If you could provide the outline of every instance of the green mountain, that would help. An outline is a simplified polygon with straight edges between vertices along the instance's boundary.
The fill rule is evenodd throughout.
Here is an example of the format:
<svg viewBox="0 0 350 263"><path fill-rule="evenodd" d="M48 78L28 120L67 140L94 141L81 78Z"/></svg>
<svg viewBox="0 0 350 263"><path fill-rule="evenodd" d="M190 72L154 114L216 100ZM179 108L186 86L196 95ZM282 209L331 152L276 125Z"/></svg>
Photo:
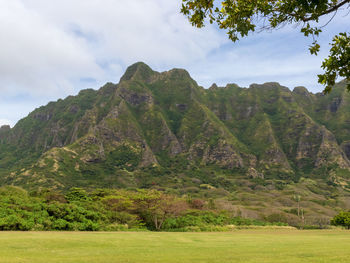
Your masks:
<svg viewBox="0 0 350 263"><path fill-rule="evenodd" d="M28 188L45 187L64 189L74 186L93 188L100 187L150 188L165 189L181 194L188 193L219 197L227 197L242 202L248 193L248 204L258 206L262 198L282 197L286 194L301 193L305 196L316 195L319 203L338 202L337 207L346 207L349 202L347 195L350 189L350 95L346 90L344 81L337 84L330 95L312 94L303 87L297 87L292 91L276 83L254 84L246 89L230 83L225 87L217 87L214 83L210 89L201 88L184 69L174 69L163 73L156 72L143 63L136 63L128 68L118 84L108 83L98 90L83 90L76 96L71 96L36 109L12 128L3 125L0 130L0 183L18 185Z"/></svg>

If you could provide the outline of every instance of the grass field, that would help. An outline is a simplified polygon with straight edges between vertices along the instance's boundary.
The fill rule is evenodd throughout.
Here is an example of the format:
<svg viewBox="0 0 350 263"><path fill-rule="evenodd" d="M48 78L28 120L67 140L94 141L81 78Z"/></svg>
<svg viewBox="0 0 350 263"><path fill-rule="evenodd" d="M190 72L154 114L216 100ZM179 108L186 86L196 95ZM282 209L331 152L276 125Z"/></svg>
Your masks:
<svg viewBox="0 0 350 263"><path fill-rule="evenodd" d="M176 262L180 263L199 262L221 263L232 262L309 262L350 262L350 231L333 230L313 231L283 230L240 230L227 233L167 233L145 232L117 232L113 233L97 232L0 232L0 263L15 262L32 262L36 263L45 262L99 262L103 263L116 262Z"/></svg>

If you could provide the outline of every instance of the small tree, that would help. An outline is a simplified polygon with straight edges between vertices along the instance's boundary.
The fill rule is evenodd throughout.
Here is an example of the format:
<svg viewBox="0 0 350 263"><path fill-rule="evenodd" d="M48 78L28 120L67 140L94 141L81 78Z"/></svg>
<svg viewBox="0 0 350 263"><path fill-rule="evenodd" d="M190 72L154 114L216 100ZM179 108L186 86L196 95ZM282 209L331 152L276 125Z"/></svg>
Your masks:
<svg viewBox="0 0 350 263"><path fill-rule="evenodd" d="M331 220L331 224L337 226L342 226L348 228L346 229L350 229L350 212L346 212L342 211Z"/></svg>
<svg viewBox="0 0 350 263"><path fill-rule="evenodd" d="M133 199L135 206L136 211L143 219L147 223L153 226L156 230L160 230L165 220L170 217L178 216L184 211L188 209L188 206L185 200L176 197L172 195L168 195L164 193L152 190L146 191L139 190L137 195Z"/></svg>

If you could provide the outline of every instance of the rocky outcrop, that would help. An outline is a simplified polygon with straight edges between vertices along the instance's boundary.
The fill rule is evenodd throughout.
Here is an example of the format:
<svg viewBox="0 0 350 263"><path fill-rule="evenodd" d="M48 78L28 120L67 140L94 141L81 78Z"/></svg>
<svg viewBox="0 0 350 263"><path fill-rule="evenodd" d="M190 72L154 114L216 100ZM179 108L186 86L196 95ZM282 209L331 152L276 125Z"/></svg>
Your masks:
<svg viewBox="0 0 350 263"><path fill-rule="evenodd" d="M329 106L329 110L333 113L337 112L342 102L342 98L341 97L338 97L334 98L331 102Z"/></svg>
<svg viewBox="0 0 350 263"><path fill-rule="evenodd" d="M157 153L159 152L166 151L172 156L176 155L182 152L182 148L177 138L174 134L170 129L163 115L159 112L157 112L155 108L153 108L144 114L140 119L146 139L148 142L153 152Z"/></svg>
<svg viewBox="0 0 350 263"><path fill-rule="evenodd" d="M298 86L293 89L293 93L298 94L305 97L309 97L310 95L309 91L303 86Z"/></svg>
<svg viewBox="0 0 350 263"><path fill-rule="evenodd" d="M318 151L315 163L315 167L319 168L319 167L331 164L335 164L344 169L349 169L350 167L350 163L346 155L342 150L337 143L335 138L333 134L323 127L321 134L322 134L322 142Z"/></svg>
<svg viewBox="0 0 350 263"><path fill-rule="evenodd" d="M342 143L341 146L342 149L346 155L349 160L350 160L350 141L346 141Z"/></svg>
<svg viewBox="0 0 350 263"><path fill-rule="evenodd" d="M259 178L264 179L264 175L263 173L259 173L257 170L252 167L250 167L247 172L248 177L253 179L255 178Z"/></svg>
<svg viewBox="0 0 350 263"><path fill-rule="evenodd" d="M315 164L316 159L322 139L322 134L321 129L315 124L311 124L311 123L306 126L305 130L301 133L298 143L296 154L296 160L298 167L302 169L304 166L309 165L314 166Z"/></svg>
<svg viewBox="0 0 350 263"><path fill-rule="evenodd" d="M10 125L2 125L0 128L0 132L6 132L11 130L11 129Z"/></svg>
<svg viewBox="0 0 350 263"><path fill-rule="evenodd" d="M244 163L242 158L239 153L232 145L228 144L223 140L219 140L219 141L215 146L207 146L204 150L202 157L202 162L205 164L218 164L218 165L232 169L233 168L237 168L244 167Z"/></svg>
<svg viewBox="0 0 350 263"><path fill-rule="evenodd" d="M137 83L133 83L133 89L130 89L129 84L122 82L123 83L119 84L116 92L116 95L120 97L131 105L134 106L139 106L139 105L144 103L149 104L153 104L153 98L151 92L149 91L144 87Z"/></svg>

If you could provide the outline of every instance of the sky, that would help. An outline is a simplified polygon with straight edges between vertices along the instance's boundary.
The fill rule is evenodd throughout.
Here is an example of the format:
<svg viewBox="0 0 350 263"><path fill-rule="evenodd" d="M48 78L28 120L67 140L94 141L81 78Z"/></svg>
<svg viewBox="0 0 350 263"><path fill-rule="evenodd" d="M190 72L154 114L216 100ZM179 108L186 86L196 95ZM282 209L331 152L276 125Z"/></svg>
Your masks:
<svg viewBox="0 0 350 263"><path fill-rule="evenodd" d="M296 86L304 86L313 92L322 91L322 87L317 83L317 74L321 73L320 65L323 58L327 56L329 43L335 33L349 31L350 15L346 16L345 11L339 13L327 26L319 39L322 48L319 56L311 56L307 50L313 39L305 38L296 27L285 27L277 31L253 34L237 43L232 43L224 32L211 25L201 29L192 27L184 16L180 12L181 0L48 0L0 0L0 126L6 124L14 126L18 120L26 116L37 107L70 95L76 95L80 90L88 88L97 89L107 82L117 83L129 65L142 60L155 70L160 72L176 68L185 68L200 85L207 89L213 82L222 87L229 83L236 83L240 86L247 87L251 84L275 81L292 89Z"/></svg>

